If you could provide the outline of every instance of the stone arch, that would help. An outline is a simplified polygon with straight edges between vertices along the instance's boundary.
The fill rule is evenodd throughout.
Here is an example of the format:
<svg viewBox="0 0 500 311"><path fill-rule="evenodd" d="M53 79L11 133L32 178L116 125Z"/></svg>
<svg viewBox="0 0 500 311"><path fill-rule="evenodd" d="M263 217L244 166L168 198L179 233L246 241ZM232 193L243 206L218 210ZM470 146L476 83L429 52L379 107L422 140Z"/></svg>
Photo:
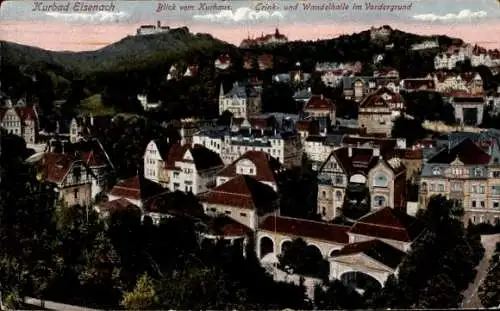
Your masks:
<svg viewBox="0 0 500 311"><path fill-rule="evenodd" d="M285 251L285 250L290 248L292 244L292 241L288 239L285 239L281 241L279 250L281 251L279 252L283 254Z"/></svg>
<svg viewBox="0 0 500 311"><path fill-rule="evenodd" d="M260 238L259 243L259 252L260 258L262 258L266 255L270 253L274 253L274 243L273 239L268 236L264 236Z"/></svg>
<svg viewBox="0 0 500 311"><path fill-rule="evenodd" d="M332 257L336 255L340 252L341 249L339 248L334 248L332 249L331 249L329 253L329 257Z"/></svg>
<svg viewBox="0 0 500 311"><path fill-rule="evenodd" d="M340 275L340 280L345 284L354 288L364 290L371 288L381 289L383 287L383 283L381 281L367 273L359 271L347 271Z"/></svg>

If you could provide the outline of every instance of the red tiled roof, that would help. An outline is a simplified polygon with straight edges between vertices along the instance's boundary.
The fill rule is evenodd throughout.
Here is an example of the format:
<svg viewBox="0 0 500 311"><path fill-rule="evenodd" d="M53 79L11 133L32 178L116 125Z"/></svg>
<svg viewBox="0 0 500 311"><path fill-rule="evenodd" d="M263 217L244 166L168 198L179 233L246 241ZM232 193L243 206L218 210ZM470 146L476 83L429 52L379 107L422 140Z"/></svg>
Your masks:
<svg viewBox="0 0 500 311"><path fill-rule="evenodd" d="M359 106L361 108L366 108L379 107L383 106L390 107L390 103L403 103L403 101L400 96L400 95L390 90L386 87L381 87L374 92L365 97L361 102ZM391 98L387 99L382 98L384 94L388 94Z"/></svg>
<svg viewBox="0 0 500 311"><path fill-rule="evenodd" d="M205 221L206 226L206 233L212 235L217 236L230 237L234 237L245 236L251 232L252 232L252 229L236 221L229 217L225 216L219 216L221 217L211 218Z"/></svg>
<svg viewBox="0 0 500 311"><path fill-rule="evenodd" d="M248 151L240 157L217 174L218 176L227 177L235 177L237 174L236 169L237 163L241 160L245 159L251 161L256 167L256 175L252 177L259 181L263 181L272 182L276 183L276 172L279 168L279 162L268 154L264 152L260 151Z"/></svg>
<svg viewBox="0 0 500 311"><path fill-rule="evenodd" d="M307 131L312 135L319 133L319 124L317 120L300 120L295 123L297 131Z"/></svg>
<svg viewBox="0 0 500 311"><path fill-rule="evenodd" d="M271 232L276 232L285 235L297 237L305 237L318 240L332 242L340 244L346 244L349 242L349 238L347 234L349 227L321 222L302 219L277 216L267 216L259 226L259 230L263 230Z"/></svg>
<svg viewBox="0 0 500 311"><path fill-rule="evenodd" d="M447 148L441 151L434 156L428 160L428 163L437 163L450 164L457 158L466 165L488 164L491 157L471 140L467 138L457 145L450 149Z"/></svg>
<svg viewBox="0 0 500 311"><path fill-rule="evenodd" d="M310 110L308 109L317 110L330 110L335 109L335 105L333 101L332 100L327 98L322 95L313 95L306 104L304 108L304 110Z"/></svg>
<svg viewBox="0 0 500 311"><path fill-rule="evenodd" d="M229 64L231 61L230 56L227 54L223 55L222 55L217 58L217 61L221 64Z"/></svg>
<svg viewBox="0 0 500 311"><path fill-rule="evenodd" d="M205 197L204 201L209 204L216 204L247 209L272 211L275 201L278 200L278 196L271 187L268 186L247 175L239 175L234 178L210 191Z"/></svg>
<svg viewBox="0 0 500 311"><path fill-rule="evenodd" d="M414 218L408 215L388 207L383 208L368 214L361 218L353 225L349 231L349 233L363 235L377 238L408 242L412 241L421 233L423 229L419 222Z"/></svg>
<svg viewBox="0 0 500 311"><path fill-rule="evenodd" d="M168 191L155 183L139 176L133 176L116 184L112 189L109 194L113 196L127 198L135 200L145 200L157 195Z"/></svg>
<svg viewBox="0 0 500 311"><path fill-rule="evenodd" d="M131 202L124 198L114 200L105 202L99 204L99 208L101 212L107 212L112 213L131 209L135 209L139 210L138 206L135 205L131 203Z"/></svg>
<svg viewBox="0 0 500 311"><path fill-rule="evenodd" d="M406 254L402 251L380 240L375 239L373 240L345 245L334 257L343 256L357 254L362 253L369 257L374 259L379 262L395 270L401 262L405 255Z"/></svg>
<svg viewBox="0 0 500 311"><path fill-rule="evenodd" d="M165 158L166 158L166 168L170 170L176 170L177 168L175 165L176 162L185 161L183 158L187 151L190 151L191 155L193 159L192 162L194 163L197 170L203 170L224 165L218 154L201 145L197 144L192 145L190 144L186 144L181 146L180 144L174 144L170 146L170 147Z"/></svg>
<svg viewBox="0 0 500 311"><path fill-rule="evenodd" d="M83 152L81 155L81 160L89 166L91 167L96 166L103 166L107 164L107 161L97 154L96 154L92 151L88 152Z"/></svg>
<svg viewBox="0 0 500 311"><path fill-rule="evenodd" d="M431 79L405 79L403 83L403 87L406 89L413 90L434 90L435 88L435 82Z"/></svg>
<svg viewBox="0 0 500 311"><path fill-rule="evenodd" d="M43 175L43 179L50 182L59 183L63 182L70 169L75 161L75 160L71 155L67 154L63 154L50 152L51 153L45 153L39 163L41 167L41 172Z"/></svg>

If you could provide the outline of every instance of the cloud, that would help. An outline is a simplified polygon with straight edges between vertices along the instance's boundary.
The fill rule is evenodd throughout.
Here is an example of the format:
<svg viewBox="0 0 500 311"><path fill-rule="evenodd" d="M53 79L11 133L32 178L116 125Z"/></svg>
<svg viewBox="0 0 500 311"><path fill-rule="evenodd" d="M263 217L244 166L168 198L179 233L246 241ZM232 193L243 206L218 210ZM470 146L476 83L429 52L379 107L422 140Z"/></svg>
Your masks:
<svg viewBox="0 0 500 311"><path fill-rule="evenodd" d="M444 14L446 15L426 14L414 15L413 18L418 20L429 21L456 21L469 19L476 18L482 18L487 16L487 11L474 11L476 12L466 9L460 11L460 12L456 14L452 13Z"/></svg>
<svg viewBox="0 0 500 311"><path fill-rule="evenodd" d="M55 19L68 22L80 22L78 21L87 22L98 22L96 23L103 22L114 22L118 20L123 22L123 19L128 18L131 14L124 12L109 12L99 11L101 12L89 13L69 13L51 12L47 12L46 15Z"/></svg>
<svg viewBox="0 0 500 311"><path fill-rule="evenodd" d="M250 8L246 7L241 7L234 12L230 10L224 10L214 14L194 15L193 19L201 21L220 22L226 23L229 22L235 22L254 21L258 20L283 19L284 17L283 13L276 11L272 12L262 11L256 11Z"/></svg>

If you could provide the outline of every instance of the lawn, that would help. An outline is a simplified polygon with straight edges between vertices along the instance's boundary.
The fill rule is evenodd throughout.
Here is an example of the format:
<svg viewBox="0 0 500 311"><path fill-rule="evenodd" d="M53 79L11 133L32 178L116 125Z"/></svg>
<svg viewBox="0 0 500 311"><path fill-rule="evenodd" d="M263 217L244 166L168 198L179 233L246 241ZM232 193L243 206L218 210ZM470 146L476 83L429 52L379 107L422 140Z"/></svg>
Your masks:
<svg viewBox="0 0 500 311"><path fill-rule="evenodd" d="M101 95L99 94L95 94L83 100L81 103L80 109L82 113L87 114L91 114L95 116L101 116L110 115L112 116L116 114L115 110L111 107L107 107L102 104L101 99Z"/></svg>

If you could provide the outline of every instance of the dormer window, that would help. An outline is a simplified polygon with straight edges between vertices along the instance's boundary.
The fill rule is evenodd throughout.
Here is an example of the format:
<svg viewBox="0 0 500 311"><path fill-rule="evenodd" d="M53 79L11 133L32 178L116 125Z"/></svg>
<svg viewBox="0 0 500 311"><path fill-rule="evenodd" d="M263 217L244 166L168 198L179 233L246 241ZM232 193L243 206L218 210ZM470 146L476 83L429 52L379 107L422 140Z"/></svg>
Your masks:
<svg viewBox="0 0 500 311"><path fill-rule="evenodd" d="M481 177L483 175L483 171L482 168L475 168L474 171L474 176L477 177Z"/></svg>
<svg viewBox="0 0 500 311"><path fill-rule="evenodd" d="M435 175L440 175L441 173L441 168L437 167L433 167L432 170L432 174Z"/></svg>

